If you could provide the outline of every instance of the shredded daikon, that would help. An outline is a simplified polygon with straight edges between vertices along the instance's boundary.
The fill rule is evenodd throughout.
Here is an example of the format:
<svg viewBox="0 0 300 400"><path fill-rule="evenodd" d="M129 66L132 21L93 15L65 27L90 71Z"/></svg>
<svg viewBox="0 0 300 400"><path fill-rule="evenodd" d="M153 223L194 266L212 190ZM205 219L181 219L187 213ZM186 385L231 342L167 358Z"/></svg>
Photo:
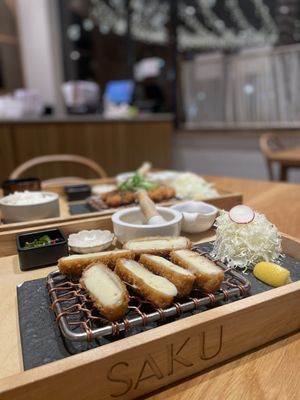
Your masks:
<svg viewBox="0 0 300 400"><path fill-rule="evenodd" d="M211 197L215 197L219 196L219 194L212 184L207 182L206 180L199 176L193 173L189 172L179 173L170 185L176 190L176 196L180 198L193 198L197 196L200 196L204 198Z"/></svg>
<svg viewBox="0 0 300 400"><path fill-rule="evenodd" d="M217 231L212 254L215 258L227 263L231 267L237 267L246 269L253 266L260 261L274 262L279 257L282 250L281 245L281 237L276 227L271 223L267 219L264 214L255 213L255 217L253 221L247 224L241 224L233 222L226 211L221 211L220 215L216 220Z"/></svg>

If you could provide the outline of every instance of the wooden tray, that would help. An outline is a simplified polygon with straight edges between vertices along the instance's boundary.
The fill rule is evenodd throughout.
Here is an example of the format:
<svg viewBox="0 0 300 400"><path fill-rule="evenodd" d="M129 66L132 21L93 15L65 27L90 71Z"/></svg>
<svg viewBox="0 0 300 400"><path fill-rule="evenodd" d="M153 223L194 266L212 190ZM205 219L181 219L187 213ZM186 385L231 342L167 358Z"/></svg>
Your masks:
<svg viewBox="0 0 300 400"><path fill-rule="evenodd" d="M42 229L44 225L55 224L60 226L66 222L73 222L88 218L95 218L105 216L108 218L118 209L111 209L74 215L71 215L69 211L69 206L64 193L64 186L58 185L59 186L44 187L43 189L55 192L59 194L61 216L54 218L14 223L0 224L0 233L19 230L20 231L29 228L34 227ZM242 194L229 192L217 187L217 189L221 195L218 197L203 199L203 201L214 205L219 208L228 210L234 206L243 202ZM104 178L102 179L85 181L86 184L96 185L101 184L112 184L116 182L114 178ZM170 201L161 203L162 206L169 206L177 203L179 201ZM0 256L2 255L0 251Z"/></svg>
<svg viewBox="0 0 300 400"><path fill-rule="evenodd" d="M0 400L23 400L29 398L35 400L48 397L51 390L51 396L57 400L63 400L70 397L74 400L85 398L118 399L131 399L177 381L299 329L300 321L298 316L300 304L300 280L288 285L201 313L139 334L62 360L10 376L0 380ZM300 261L300 241L284 235L283 240L283 252Z"/></svg>
<svg viewBox="0 0 300 400"><path fill-rule="evenodd" d="M26 228L18 228L0 232L0 257L12 255L16 254L17 250L16 245L16 236L23 233L30 233L39 230L45 230L53 228L57 228L62 229L66 236L72 233L75 233L81 230L88 229L86 230L95 229L107 229L111 231L113 230L112 222L110 216L102 216L90 217L86 216L85 218L81 218L77 219L64 221L63 219L59 221L45 220L43 225L38 225L30 226Z"/></svg>
<svg viewBox="0 0 300 400"><path fill-rule="evenodd" d="M68 215L65 213L63 217L9 224L0 225L0 257L16 254L16 236L19 234L33 232L37 230L56 228L62 229L66 235L77 232L84 229L100 229L100 225L105 229L112 230L111 214L116 210L112 210L90 213L91 214ZM242 203L243 199L242 194L238 193L230 193L218 189L223 195L217 198L204 199L205 201L219 208L228 210L235 205ZM50 189L60 194L60 201L63 205L63 209L67 210L67 203L64 194L64 188L61 186L57 186ZM110 183L115 181L112 178L101 179L101 183ZM91 180L90 183L93 184L99 183L99 180ZM169 202L163 204L167 206L173 204Z"/></svg>

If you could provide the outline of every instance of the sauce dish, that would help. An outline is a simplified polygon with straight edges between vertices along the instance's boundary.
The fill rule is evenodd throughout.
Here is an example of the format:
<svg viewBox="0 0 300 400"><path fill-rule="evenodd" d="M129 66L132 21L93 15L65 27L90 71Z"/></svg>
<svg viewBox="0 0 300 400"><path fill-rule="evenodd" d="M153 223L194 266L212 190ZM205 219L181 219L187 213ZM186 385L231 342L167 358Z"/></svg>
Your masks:
<svg viewBox="0 0 300 400"><path fill-rule="evenodd" d="M214 206L201 201L189 201L184 203L183 203L172 206L171 208L178 211L182 213L183 218L182 223L182 231L188 233L200 233L210 229L213 224L218 213L218 209Z"/></svg>
<svg viewBox="0 0 300 400"><path fill-rule="evenodd" d="M83 230L77 233L69 235L68 242L70 249L74 252L83 254L88 253L98 252L106 249L111 246L114 239L114 234L108 230Z"/></svg>

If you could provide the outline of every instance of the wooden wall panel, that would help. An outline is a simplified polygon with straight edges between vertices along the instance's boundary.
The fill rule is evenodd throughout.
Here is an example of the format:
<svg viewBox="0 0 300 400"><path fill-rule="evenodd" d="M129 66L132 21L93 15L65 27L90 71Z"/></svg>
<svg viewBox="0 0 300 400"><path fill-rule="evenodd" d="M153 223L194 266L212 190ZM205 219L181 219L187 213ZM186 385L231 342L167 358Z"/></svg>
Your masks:
<svg viewBox="0 0 300 400"><path fill-rule="evenodd" d="M16 163L15 158L13 143L10 127L9 125L0 125L0 182L7 178L10 172L15 166Z"/></svg>
<svg viewBox="0 0 300 400"><path fill-rule="evenodd" d="M170 168L171 162L170 139L171 131L169 134L162 134L162 132L166 133L170 127L167 123L158 124L154 123L149 123L146 130L139 124L131 124L127 134L128 139L126 143L126 156L130 165L130 169L134 169L145 160L151 161L156 168Z"/></svg>
<svg viewBox="0 0 300 400"><path fill-rule="evenodd" d="M110 121L99 123L95 122L79 123L52 123L18 124L12 125L12 144L15 157L13 165L9 165L9 170L31 158L42 155L59 153L78 154L91 158L103 166L110 176L120 172L135 169L145 160L151 161L156 168L171 168L172 136L172 121ZM40 167L31 171L30 175L36 175L44 179L56 176L82 176L82 171L80 167L56 164L50 167ZM90 178L95 177L88 172L84 176Z"/></svg>

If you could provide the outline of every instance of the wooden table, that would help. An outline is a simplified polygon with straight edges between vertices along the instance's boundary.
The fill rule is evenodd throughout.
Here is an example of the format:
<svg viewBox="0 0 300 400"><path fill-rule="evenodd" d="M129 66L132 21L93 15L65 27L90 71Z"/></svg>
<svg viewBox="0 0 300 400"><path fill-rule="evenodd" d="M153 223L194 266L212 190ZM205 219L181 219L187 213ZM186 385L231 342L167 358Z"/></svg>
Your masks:
<svg viewBox="0 0 300 400"><path fill-rule="evenodd" d="M208 177L219 186L230 191L238 191L243 194L244 203L250 206L256 210L266 215L268 219L276 225L280 231L295 237L300 238L300 185L296 184L253 180L222 177Z"/></svg>
<svg viewBox="0 0 300 400"><path fill-rule="evenodd" d="M178 384L172 386L156 394L146 397L155 400L192 400L196 399L207 400L216 400L220 399L233 400L259 400L300 399L299 373L300 363L299 359L300 349L300 332L287 337L226 363ZM263 213L282 231L299 238L300 234L300 185L218 177L213 177L214 182L232 191L239 190L244 196L244 203Z"/></svg>
<svg viewBox="0 0 300 400"><path fill-rule="evenodd" d="M300 399L299 375L300 333L297 333L212 369L170 387L148 397L156 400L163 399L208 399L252 399ZM213 177L212 179L220 186L231 191L241 191L244 195L245 203L250 205L258 211L265 213L269 219L283 231L300 238L300 185L276 183L229 178L221 178ZM24 281L44 277L53 267L23 273L19 269L17 256L10 256L0 259L0 290L1 294L0 311L1 320L0 329L0 342L1 346L0 359L0 378L4 378L22 371L21 349L18 330L16 296L15 291L16 285ZM49 364L49 368L55 369L55 364ZM30 399L29 393L23 398Z"/></svg>
<svg viewBox="0 0 300 400"><path fill-rule="evenodd" d="M280 167L280 178L282 181L286 181L287 179L288 168L300 168L300 146L296 146L296 147L289 148L282 150L281 150L274 152L268 156L269 161L279 163Z"/></svg>

